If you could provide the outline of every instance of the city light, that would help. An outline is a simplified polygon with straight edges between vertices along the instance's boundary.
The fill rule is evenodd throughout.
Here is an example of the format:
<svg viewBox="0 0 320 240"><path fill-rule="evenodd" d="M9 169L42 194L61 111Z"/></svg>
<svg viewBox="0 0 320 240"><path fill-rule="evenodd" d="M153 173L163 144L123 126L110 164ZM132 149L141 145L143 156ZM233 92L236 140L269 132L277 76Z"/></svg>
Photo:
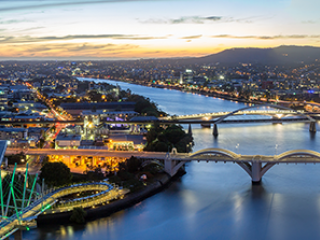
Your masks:
<svg viewBox="0 0 320 240"><path fill-rule="evenodd" d="M0 8L0 50L0 145L0 239L22 238L22 230L27 230L44 220L74 215L83 222L79 229L73 224L56 228L51 221L44 237L53 238L143 238L148 239L193 238L222 239L235 238L253 240L261 238L317 238L319 230L317 224L320 220L317 166L320 162L319 142L320 96L320 70L319 1L193 1L104 1L93 1L4 1ZM119 222L118 216L110 215L106 219L91 221L91 217L125 208L162 189L175 179L179 182L159 193L161 198L150 198L150 204L141 204L133 211L123 211ZM62 165L61 170L44 171L51 165ZM30 239L39 235L36 229L31 233L23 232ZM65 182L57 183L65 177Z"/></svg>

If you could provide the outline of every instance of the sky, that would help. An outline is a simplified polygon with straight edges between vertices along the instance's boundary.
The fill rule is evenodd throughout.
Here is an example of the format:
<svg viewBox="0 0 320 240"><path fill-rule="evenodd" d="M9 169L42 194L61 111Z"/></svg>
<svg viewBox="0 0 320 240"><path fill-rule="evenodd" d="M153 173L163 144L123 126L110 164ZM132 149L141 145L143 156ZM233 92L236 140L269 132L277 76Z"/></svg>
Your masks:
<svg viewBox="0 0 320 240"><path fill-rule="evenodd" d="M0 0L0 59L15 58L22 59L31 58L58 59L62 58L67 59L126 58L199 57L220 52L226 49L244 47L256 47L263 48L276 47L282 45L299 45L320 46L320 16L318 12L320 5L320 0L139 0Z"/></svg>

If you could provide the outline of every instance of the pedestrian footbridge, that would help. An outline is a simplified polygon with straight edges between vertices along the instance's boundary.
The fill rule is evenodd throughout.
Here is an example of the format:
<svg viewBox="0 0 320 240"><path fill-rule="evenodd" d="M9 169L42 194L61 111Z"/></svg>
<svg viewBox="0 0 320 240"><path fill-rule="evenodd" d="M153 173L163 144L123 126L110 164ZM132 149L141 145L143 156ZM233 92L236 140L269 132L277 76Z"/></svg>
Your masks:
<svg viewBox="0 0 320 240"><path fill-rule="evenodd" d="M8 185L10 189L7 195L4 194L2 187L4 185L0 177L1 216L0 227L0 239L7 239L10 235L14 234L16 239L22 239L21 230L28 229L30 223L36 219L38 215L42 214L60 212L72 211L74 207L90 208L102 204L106 204L115 199L122 198L129 190L125 189L121 189L114 185L107 182L95 182L76 184L56 189L52 189L44 190L42 185L42 190L35 192L35 188L37 177L35 179L31 189L26 186L27 181L25 181L23 193L23 199L17 199L18 194L14 183L15 175L14 175L16 167L13 172L11 181ZM96 193L85 197L76 198L70 200L60 201L59 199L70 194L92 191ZM10 202L13 202L13 206L11 206ZM3 200L5 196L6 201Z"/></svg>

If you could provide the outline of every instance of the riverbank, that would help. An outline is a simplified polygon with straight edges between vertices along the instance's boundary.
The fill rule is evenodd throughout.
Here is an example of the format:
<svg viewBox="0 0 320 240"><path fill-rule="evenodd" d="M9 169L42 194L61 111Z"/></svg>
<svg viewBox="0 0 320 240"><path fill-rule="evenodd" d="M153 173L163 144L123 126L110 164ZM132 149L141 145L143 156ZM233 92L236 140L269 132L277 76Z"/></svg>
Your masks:
<svg viewBox="0 0 320 240"><path fill-rule="evenodd" d="M94 208L84 209L87 214L85 220L93 220L99 218L108 216L116 212L123 210L132 206L160 192L166 188L170 183L180 177L185 173L184 170L180 170L174 177L170 177L167 173L160 173L154 177L154 182L142 189L136 192L130 193L122 199L119 199L108 204L104 205ZM58 225L72 223L69 221L72 211L68 212L58 213L43 214L39 215L37 219L37 225L40 226L50 225L54 224Z"/></svg>
<svg viewBox="0 0 320 240"><path fill-rule="evenodd" d="M233 97L226 94L222 94L217 92L212 91L208 91L196 89L189 90L181 86L167 85L148 84L141 82L136 82L120 79L98 79L98 78L95 80L108 81L115 81L122 82L130 84L148 87L155 88L168 89L173 90L177 90L182 92L198 94L204 96L222 99L231 101L236 102L240 102L248 104L262 104L269 103L268 101L254 100L242 98ZM86 77L75 76L78 78L84 78ZM96 78L92 78L93 80ZM276 100L272 100L270 101L274 101Z"/></svg>
<svg viewBox="0 0 320 240"><path fill-rule="evenodd" d="M319 199L320 165L308 164L280 164L270 169L264 176L260 186L253 186L247 173L236 164L228 163L200 162L194 161L186 165L187 174L171 183L162 191L134 206L106 217L101 217L82 225L70 224L54 224L24 231L22 236L26 239L69 240L90 240L95 239L124 240L133 239L146 240L159 238L164 239L183 239L187 240L200 239L236 239L240 236L247 240L255 240L262 236L268 239L320 239L319 223L320 217ZM309 125L302 123L292 124L254 124L238 125L226 124L221 127L218 138L213 138L211 130L196 126L192 129L195 144L193 148L194 152L207 148L224 148L242 155L251 154L273 155L290 150L299 149L319 150L320 138L315 135L308 134ZM131 84L132 92L148 97L153 101L159 104L160 108L171 114L183 115L209 112L232 111L246 106L244 104L177 91L145 87ZM124 89L130 88L129 84L118 83ZM116 82L106 81L116 86Z"/></svg>

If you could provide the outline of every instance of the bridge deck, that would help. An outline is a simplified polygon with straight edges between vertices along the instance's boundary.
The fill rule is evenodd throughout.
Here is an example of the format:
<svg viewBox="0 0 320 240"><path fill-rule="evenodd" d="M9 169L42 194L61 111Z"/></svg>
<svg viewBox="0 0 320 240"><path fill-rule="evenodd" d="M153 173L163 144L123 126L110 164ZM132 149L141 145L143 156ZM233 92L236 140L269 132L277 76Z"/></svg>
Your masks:
<svg viewBox="0 0 320 240"><path fill-rule="evenodd" d="M246 162L279 163L320 163L320 157L308 155L310 150L301 150L299 153L292 152L296 155L292 156L282 157L281 158L282 154L278 155L242 155L233 153L235 156L230 156L222 155L218 152L208 153L204 153L201 155L194 156L193 157L194 153L182 153L170 154L170 159L176 161L205 161L228 162ZM66 150L44 149L37 149L17 150L7 149L6 154L14 154L19 153L22 151L27 155L53 155L76 156L118 157L125 158L129 158L133 156L143 159L154 159L165 160L167 156L167 153L161 152L155 152L119 151L111 151L103 149L78 149Z"/></svg>

